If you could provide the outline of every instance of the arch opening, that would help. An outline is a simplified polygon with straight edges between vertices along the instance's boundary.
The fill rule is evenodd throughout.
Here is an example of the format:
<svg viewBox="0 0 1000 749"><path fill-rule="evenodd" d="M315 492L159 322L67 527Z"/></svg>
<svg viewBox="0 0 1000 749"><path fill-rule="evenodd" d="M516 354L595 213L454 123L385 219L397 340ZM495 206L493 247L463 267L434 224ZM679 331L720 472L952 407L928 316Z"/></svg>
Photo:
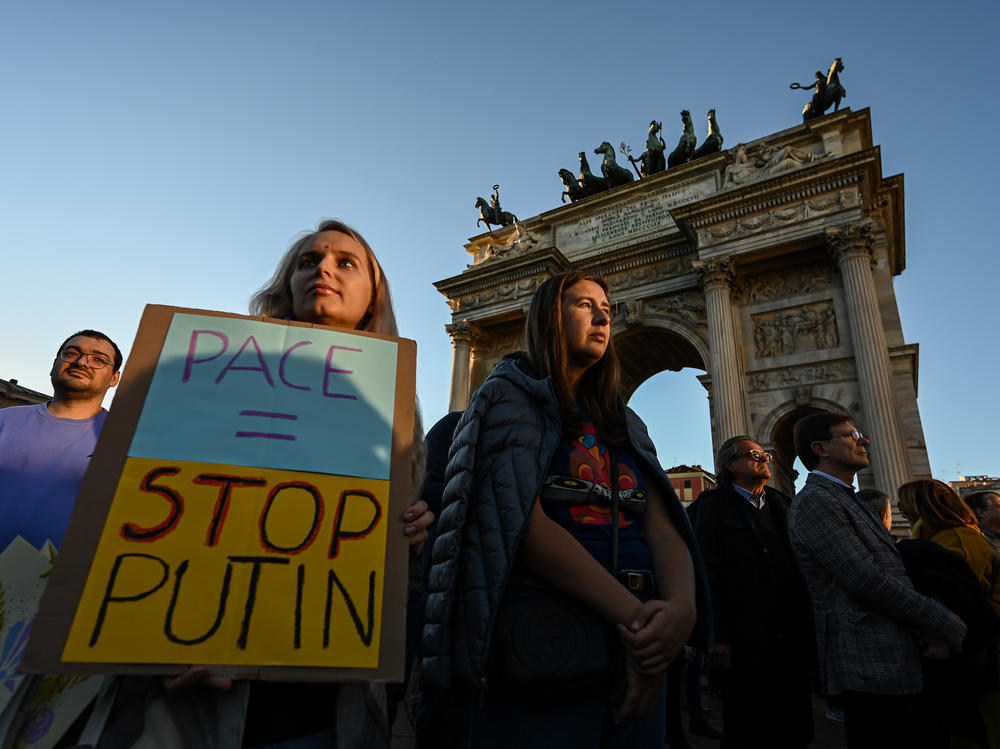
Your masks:
<svg viewBox="0 0 1000 749"><path fill-rule="evenodd" d="M622 396L646 423L664 468L698 465L714 474L710 406L707 390L697 377L706 370L703 354L694 342L678 332L661 327L639 326L624 329L615 336L615 346L622 372Z"/></svg>
<svg viewBox="0 0 1000 749"><path fill-rule="evenodd" d="M614 336L615 348L621 368L622 380L621 386L623 398L628 401L639 386L655 374L665 371L679 371L685 367L706 371L706 365L701 354L694 344L676 332L657 327L637 327L627 329Z"/></svg>

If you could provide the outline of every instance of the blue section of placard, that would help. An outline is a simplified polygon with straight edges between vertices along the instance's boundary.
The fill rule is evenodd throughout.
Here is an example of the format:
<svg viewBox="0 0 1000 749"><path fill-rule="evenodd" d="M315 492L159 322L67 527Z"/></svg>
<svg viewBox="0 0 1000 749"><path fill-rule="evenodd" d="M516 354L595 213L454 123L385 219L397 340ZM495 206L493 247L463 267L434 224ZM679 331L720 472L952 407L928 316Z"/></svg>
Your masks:
<svg viewBox="0 0 1000 749"><path fill-rule="evenodd" d="M396 373L397 346L394 342L338 331L299 327L246 319L177 313L173 315L128 456L253 466L380 479L389 479Z"/></svg>

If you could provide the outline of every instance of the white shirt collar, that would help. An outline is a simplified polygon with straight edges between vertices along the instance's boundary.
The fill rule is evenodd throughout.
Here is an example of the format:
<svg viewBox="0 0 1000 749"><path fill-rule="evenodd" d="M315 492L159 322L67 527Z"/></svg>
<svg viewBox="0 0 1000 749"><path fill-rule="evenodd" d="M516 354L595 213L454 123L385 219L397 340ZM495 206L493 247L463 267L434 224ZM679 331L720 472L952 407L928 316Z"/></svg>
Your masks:
<svg viewBox="0 0 1000 749"><path fill-rule="evenodd" d="M821 471L814 469L811 473L821 476L845 487L849 489L853 492L855 491L855 487L851 484L849 484L831 475Z"/></svg>

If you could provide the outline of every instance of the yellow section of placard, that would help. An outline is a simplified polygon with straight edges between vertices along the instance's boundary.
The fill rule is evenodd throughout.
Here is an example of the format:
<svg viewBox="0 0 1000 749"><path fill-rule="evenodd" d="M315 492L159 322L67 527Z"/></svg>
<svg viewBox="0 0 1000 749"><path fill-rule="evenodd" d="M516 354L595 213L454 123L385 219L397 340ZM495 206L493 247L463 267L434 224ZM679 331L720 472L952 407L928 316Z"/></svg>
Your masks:
<svg viewBox="0 0 1000 749"><path fill-rule="evenodd" d="M266 665L377 668L379 660L389 481L205 463L128 457L117 487L63 654L63 661L77 662Z"/></svg>

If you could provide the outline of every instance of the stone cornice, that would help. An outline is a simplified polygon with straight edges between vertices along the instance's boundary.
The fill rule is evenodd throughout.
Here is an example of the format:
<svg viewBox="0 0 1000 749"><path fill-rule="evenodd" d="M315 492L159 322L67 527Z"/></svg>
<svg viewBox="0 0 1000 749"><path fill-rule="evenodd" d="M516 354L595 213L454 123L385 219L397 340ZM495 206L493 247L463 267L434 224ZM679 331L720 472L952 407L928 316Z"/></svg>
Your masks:
<svg viewBox="0 0 1000 749"><path fill-rule="evenodd" d="M452 299L505 284L510 284L543 273L549 275L569 269L570 265L564 256L554 247L537 248L529 253L515 257L501 263L484 263L469 267L463 273L434 283L435 288L448 298Z"/></svg>
<svg viewBox="0 0 1000 749"><path fill-rule="evenodd" d="M626 249L590 258L583 262L577 263L574 267L606 277L619 273L649 266L654 269L669 268L671 274L682 273L688 264L681 260L684 256L696 257L694 249L687 243L664 246L662 241L652 241L641 246L637 245Z"/></svg>

